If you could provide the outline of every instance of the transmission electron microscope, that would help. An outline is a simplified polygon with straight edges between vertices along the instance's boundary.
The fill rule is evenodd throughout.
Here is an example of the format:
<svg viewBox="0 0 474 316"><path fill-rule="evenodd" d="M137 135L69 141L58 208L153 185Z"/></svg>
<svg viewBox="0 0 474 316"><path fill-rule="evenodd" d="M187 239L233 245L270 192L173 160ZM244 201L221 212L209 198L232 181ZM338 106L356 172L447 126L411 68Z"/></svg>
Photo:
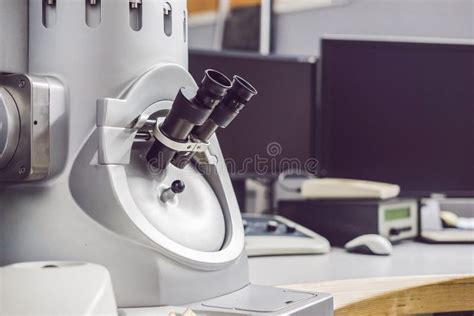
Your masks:
<svg viewBox="0 0 474 316"><path fill-rule="evenodd" d="M245 78L209 69L202 76L203 80L196 83L187 70L188 39L187 26L187 2L183 0L0 0L0 230L1 300L0 313L28 315L158 315L159 311L174 311L180 313L189 308L199 315L332 315L332 298L329 294L300 292L250 284L241 215L214 131L231 123L258 92Z"/></svg>

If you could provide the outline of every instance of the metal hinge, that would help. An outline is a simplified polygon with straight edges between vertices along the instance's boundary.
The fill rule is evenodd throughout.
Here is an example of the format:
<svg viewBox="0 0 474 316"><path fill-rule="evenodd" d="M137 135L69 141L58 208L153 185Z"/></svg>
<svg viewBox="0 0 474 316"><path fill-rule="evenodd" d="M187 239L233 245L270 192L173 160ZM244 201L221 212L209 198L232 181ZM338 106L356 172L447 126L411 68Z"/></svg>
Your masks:
<svg viewBox="0 0 474 316"><path fill-rule="evenodd" d="M130 8L135 9L137 9L141 4L142 6L142 0L129 0L130 6Z"/></svg>

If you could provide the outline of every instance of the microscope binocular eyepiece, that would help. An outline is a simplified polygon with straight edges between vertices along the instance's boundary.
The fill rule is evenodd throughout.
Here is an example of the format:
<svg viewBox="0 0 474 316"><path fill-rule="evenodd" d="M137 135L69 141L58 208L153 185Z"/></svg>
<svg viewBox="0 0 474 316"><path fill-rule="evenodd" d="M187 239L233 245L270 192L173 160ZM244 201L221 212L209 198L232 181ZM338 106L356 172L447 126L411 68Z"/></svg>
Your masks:
<svg viewBox="0 0 474 316"><path fill-rule="evenodd" d="M207 120L201 125L194 128L192 132L193 137L203 142L207 142L217 130L219 128L226 128L237 116L240 112L258 92L253 86L244 79L239 76L234 76L232 86L225 97L216 108ZM190 154L179 152L172 161L174 165L180 168L184 168L191 160L195 154Z"/></svg>
<svg viewBox="0 0 474 316"><path fill-rule="evenodd" d="M167 138L175 142L186 143L190 138L202 142L207 142L218 128L223 128L227 127L257 92L251 84L239 76L234 76L232 83L224 74L214 70L207 70L203 79L198 89L187 87L181 88L168 114L162 124L154 127ZM155 170L164 170L170 162L180 168L184 168L194 156L194 152L178 151L168 146L156 139L146 156L147 160Z"/></svg>
<svg viewBox="0 0 474 316"><path fill-rule="evenodd" d="M213 109L221 102L229 90L232 86L232 82L223 74L215 70L209 69L205 71L205 75L202 81L196 94L195 99L196 103L208 108Z"/></svg>
<svg viewBox="0 0 474 316"><path fill-rule="evenodd" d="M233 121L240 112L257 93L257 90L252 85L242 78L238 76L234 76L232 86L223 100L217 108L213 112L207 121L203 125L196 128L195 131L196 136L201 140L206 141L210 138L217 128L225 128ZM214 131L212 132L208 131L211 126Z"/></svg>
<svg viewBox="0 0 474 316"><path fill-rule="evenodd" d="M232 83L226 76L215 70L207 70L203 79L198 89L191 87L185 87L180 89L170 111L161 125L154 128L160 128L160 132L170 139L176 142L186 142L191 132L196 125L202 125L208 118L211 114L213 110L223 99ZM157 140L156 139L146 156L148 163L158 170L164 169L170 163L177 151L168 147Z"/></svg>

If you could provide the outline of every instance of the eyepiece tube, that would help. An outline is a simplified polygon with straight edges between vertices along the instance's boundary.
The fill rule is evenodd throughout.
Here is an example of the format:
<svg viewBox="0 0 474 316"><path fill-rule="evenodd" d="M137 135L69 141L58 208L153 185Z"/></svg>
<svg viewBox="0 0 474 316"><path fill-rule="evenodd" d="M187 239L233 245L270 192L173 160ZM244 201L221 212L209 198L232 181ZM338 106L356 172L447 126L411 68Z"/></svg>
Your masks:
<svg viewBox="0 0 474 316"><path fill-rule="evenodd" d="M205 73L204 77L198 89L187 87L181 88L177 95L169 113L161 125L154 127L160 129L161 133L167 137L177 142L185 142L193 129L197 125L202 125L209 117L214 109L223 99L232 83L226 76L214 70L208 69ZM154 169L159 170L165 169L171 161L176 153L176 151L168 147L157 140L155 140L146 157L148 161Z"/></svg>
<svg viewBox="0 0 474 316"><path fill-rule="evenodd" d="M224 99L218 107L214 111L206 122L201 126L197 127L193 130L193 134L199 139L203 141L208 141L218 128L225 128L237 117L240 112L258 92L252 85L242 78L238 76L234 76L234 79L232 87L229 91Z"/></svg>
<svg viewBox="0 0 474 316"><path fill-rule="evenodd" d="M214 109L223 99L232 85L232 82L223 74L215 70L209 69L205 71L204 77L201 82L198 90L195 97L195 101L196 103L208 108Z"/></svg>
<svg viewBox="0 0 474 316"><path fill-rule="evenodd" d="M192 132L193 136L201 141L206 142L211 138L218 128L225 128L237 117L240 112L258 92L253 86L240 76L234 76L232 86L223 100L216 108L204 124L195 127ZM191 160L194 155L187 155L184 153L178 153L172 163L179 168L184 168Z"/></svg>

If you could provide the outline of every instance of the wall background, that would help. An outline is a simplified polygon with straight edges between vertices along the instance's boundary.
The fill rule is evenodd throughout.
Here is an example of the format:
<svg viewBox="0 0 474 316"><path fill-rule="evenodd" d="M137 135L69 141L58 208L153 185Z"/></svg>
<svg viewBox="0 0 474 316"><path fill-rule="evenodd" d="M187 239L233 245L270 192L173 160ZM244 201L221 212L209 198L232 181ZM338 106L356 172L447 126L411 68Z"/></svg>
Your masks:
<svg viewBox="0 0 474 316"><path fill-rule="evenodd" d="M474 39L474 0L333 0L335 6L323 8L309 9L285 13L277 13L274 21L276 33L274 45L276 54L291 55L317 55L319 51L319 39L326 34L411 36L416 37L434 37ZM209 23L190 24L190 48L212 49L214 25Z"/></svg>

